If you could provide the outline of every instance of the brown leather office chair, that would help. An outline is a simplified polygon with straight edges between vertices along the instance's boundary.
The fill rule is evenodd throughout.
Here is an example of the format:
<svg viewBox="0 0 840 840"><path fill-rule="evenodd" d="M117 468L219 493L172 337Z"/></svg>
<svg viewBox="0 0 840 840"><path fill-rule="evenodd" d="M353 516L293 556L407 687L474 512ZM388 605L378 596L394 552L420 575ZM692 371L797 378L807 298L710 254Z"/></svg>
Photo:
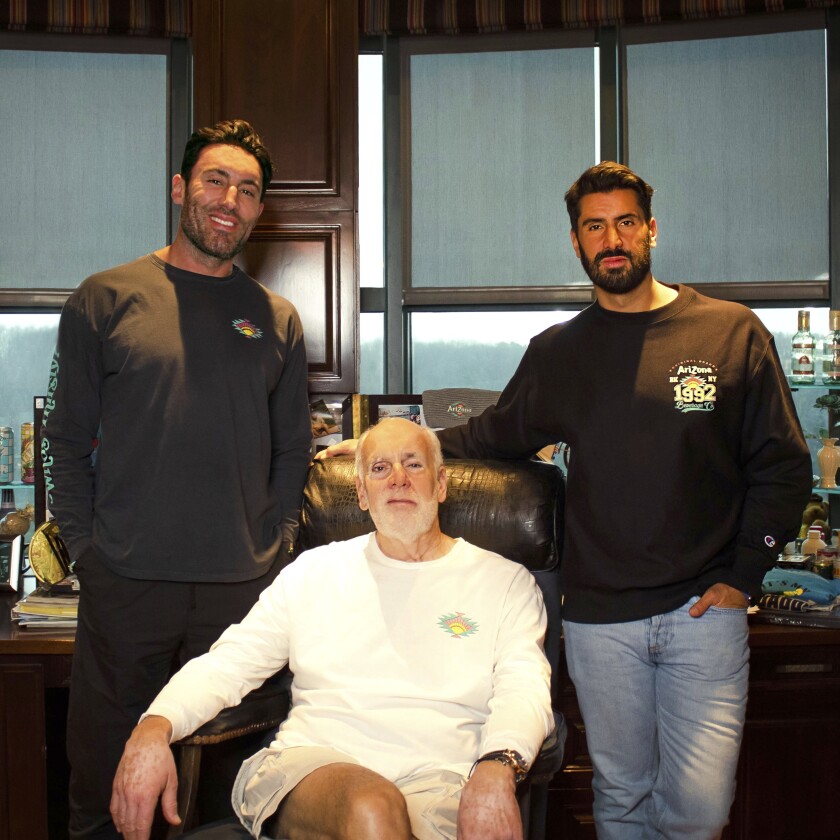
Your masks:
<svg viewBox="0 0 840 840"><path fill-rule="evenodd" d="M533 461L485 461L451 460L446 463L448 486L447 500L440 507L441 528L445 532L524 564L534 575L543 592L549 617L545 651L554 668L559 660L560 630L558 571L562 541L564 486L561 472L554 465ZM225 710L179 744L179 812L184 822L168 835L174 837L194 826L201 751L204 745L219 743L258 728L273 733L288 711L288 699L282 675L248 695L239 706ZM296 553L333 541L349 539L374 530L369 514L358 507L352 458L335 458L313 462L305 489ZM557 728L545 744L526 781L517 790L527 840L541 840L545 835L547 785L562 763L566 729L561 713L555 712ZM250 836L233 819L188 832L190 837L214 840Z"/></svg>

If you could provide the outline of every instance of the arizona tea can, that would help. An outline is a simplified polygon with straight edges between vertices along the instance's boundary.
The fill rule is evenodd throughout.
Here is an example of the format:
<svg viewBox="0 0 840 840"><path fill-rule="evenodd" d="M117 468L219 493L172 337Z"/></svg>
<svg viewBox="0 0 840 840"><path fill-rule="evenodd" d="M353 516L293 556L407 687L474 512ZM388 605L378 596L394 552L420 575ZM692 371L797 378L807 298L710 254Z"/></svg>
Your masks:
<svg viewBox="0 0 840 840"><path fill-rule="evenodd" d="M34 423L30 422L21 424L21 481L25 483L34 483L35 479Z"/></svg>
<svg viewBox="0 0 840 840"><path fill-rule="evenodd" d="M13 482L14 478L14 464L15 458L14 433L11 427L4 426L0 428L0 484L5 484Z"/></svg>

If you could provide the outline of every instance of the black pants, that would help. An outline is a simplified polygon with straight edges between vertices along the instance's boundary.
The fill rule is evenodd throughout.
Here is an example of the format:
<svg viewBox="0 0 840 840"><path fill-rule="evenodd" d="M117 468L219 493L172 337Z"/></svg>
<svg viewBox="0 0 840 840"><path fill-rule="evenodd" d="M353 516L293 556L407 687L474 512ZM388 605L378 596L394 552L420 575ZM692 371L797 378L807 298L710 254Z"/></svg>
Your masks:
<svg viewBox="0 0 840 840"><path fill-rule="evenodd" d="M139 718L175 670L192 657L203 654L230 624L240 621L279 570L279 565L258 579L240 583L182 583L128 579L112 572L90 551L75 563L81 586L78 624L73 661L67 731L67 750L71 768L69 797L70 807L70 838L119 838L111 820L109 810L112 782L126 741ZM218 796L226 797L219 810L230 813L230 786ZM228 761L239 762L243 758L227 756Z"/></svg>

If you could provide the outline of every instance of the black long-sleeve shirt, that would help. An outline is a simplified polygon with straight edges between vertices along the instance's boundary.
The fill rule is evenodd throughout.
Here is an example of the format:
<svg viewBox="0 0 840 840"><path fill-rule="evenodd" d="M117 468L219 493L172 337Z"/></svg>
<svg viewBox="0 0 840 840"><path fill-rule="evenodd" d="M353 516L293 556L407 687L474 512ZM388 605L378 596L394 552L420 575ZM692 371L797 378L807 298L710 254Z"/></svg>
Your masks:
<svg viewBox="0 0 840 840"><path fill-rule="evenodd" d="M617 313L593 304L568 323L552 327L534 338L496 405L465 425L438 432L447 456L528 458L547 444L563 441L570 445L563 560L564 616L573 621L596 623L628 621L670 611L719 581L757 596L763 576L798 528L813 480L810 459L771 334L747 307L706 297L679 285L677 298L662 308L642 313Z"/></svg>
<svg viewBox="0 0 840 840"><path fill-rule="evenodd" d="M88 278L68 299L61 317L45 415L43 452L50 506L74 561L90 547L112 570L127 577L176 581L234 581L256 578L269 568L283 539L293 539L310 457L311 433L308 406L306 357L301 323L293 306L237 269L226 279L179 270L150 255Z"/></svg>

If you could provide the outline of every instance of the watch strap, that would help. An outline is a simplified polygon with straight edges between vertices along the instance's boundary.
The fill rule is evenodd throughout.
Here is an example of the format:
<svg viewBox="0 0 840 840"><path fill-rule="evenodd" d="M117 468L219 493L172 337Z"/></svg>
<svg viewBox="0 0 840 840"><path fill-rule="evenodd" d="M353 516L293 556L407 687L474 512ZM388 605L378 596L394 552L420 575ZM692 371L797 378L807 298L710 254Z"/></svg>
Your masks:
<svg viewBox="0 0 840 840"><path fill-rule="evenodd" d="M475 761L470 770L469 776L471 776L476 766L480 763L486 761L496 761L511 767L514 771L516 784L520 783L527 775L529 768L521 754L515 750L511 749L505 749L486 753L481 756Z"/></svg>

